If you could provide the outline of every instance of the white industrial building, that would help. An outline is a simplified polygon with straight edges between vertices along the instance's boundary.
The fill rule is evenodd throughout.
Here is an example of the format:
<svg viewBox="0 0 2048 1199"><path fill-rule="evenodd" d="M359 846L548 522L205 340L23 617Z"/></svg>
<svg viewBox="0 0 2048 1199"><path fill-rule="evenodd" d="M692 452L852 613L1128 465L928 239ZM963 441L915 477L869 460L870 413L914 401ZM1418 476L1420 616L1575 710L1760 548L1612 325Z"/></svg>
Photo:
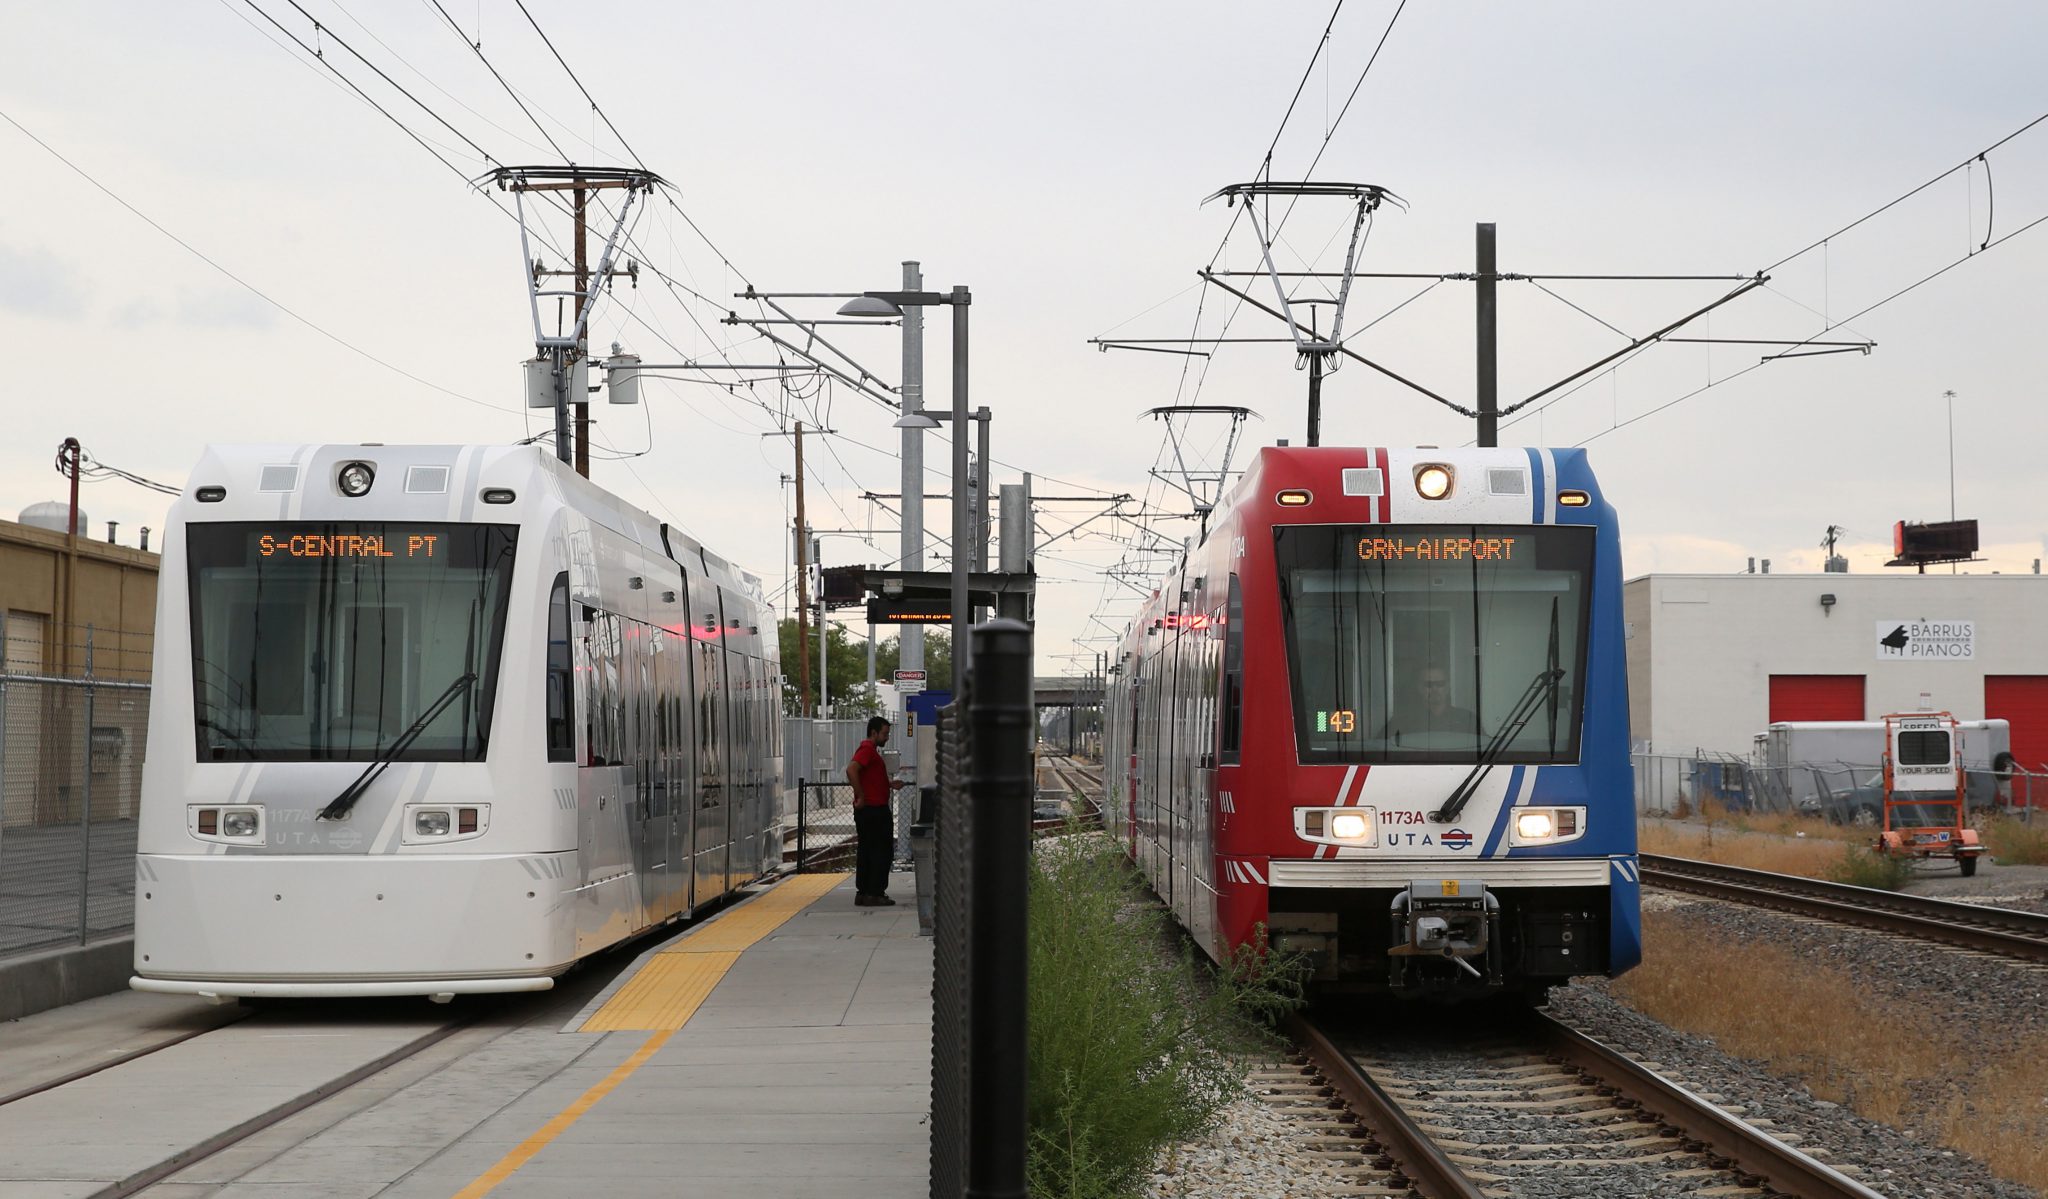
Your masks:
<svg viewBox="0 0 2048 1199"><path fill-rule="evenodd" d="M1744 757L1770 722L1790 720L1870 720L1898 711L1947 710L1962 719L2002 718L2010 722L2012 751L2024 769L2048 770L2048 578L2035 574L1949 574L1941 567L1927 573L1648 575L1624 584L1631 732L1638 751L1682 755L1701 749Z"/></svg>

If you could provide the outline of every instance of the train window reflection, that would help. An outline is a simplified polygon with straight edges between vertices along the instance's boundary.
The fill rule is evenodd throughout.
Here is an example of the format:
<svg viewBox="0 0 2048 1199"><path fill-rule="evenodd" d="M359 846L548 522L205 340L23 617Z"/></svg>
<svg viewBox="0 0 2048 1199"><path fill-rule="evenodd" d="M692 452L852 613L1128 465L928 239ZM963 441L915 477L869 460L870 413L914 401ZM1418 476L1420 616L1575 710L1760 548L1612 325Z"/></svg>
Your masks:
<svg viewBox="0 0 2048 1199"><path fill-rule="evenodd" d="M411 760L479 760L486 750L516 539L514 526L361 522L220 522L188 525L187 546L193 656L196 750L201 761L370 760L467 672L478 680L419 734L402 757Z"/></svg>
<svg viewBox="0 0 2048 1199"><path fill-rule="evenodd" d="M1498 761L1509 763L1569 762L1577 759L1594 532L1586 527L1429 526L1290 526L1274 531L1299 757L1304 762L1475 762L1498 742Z"/></svg>

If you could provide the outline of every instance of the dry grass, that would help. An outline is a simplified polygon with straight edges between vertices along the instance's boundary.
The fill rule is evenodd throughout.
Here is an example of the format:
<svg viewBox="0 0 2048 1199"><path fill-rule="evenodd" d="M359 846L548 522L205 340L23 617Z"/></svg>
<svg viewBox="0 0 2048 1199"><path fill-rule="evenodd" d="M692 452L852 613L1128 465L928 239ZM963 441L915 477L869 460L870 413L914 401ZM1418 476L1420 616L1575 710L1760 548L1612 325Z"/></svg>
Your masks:
<svg viewBox="0 0 2048 1199"><path fill-rule="evenodd" d="M2009 865L2048 865L2048 819L2037 819L2029 824L2008 816L1994 816L1984 819L1978 826L1983 842L1998 863Z"/></svg>
<svg viewBox="0 0 2048 1199"><path fill-rule="evenodd" d="M1869 1119L1903 1128L1985 1161L1999 1175L2039 1190L2048 1184L2048 1035L2017 1042L1984 1034L1972 1039L1945 1017L1939 1003L1920 1008L1874 995L1847 973L1762 942L1743 942L1681 913L1645 911L1645 956L1642 966L1614 983L1616 993L1639 1010L1676 1029L1713 1037L1724 1052L1759 1061L1772 1073L1804 1083L1813 1094L1843 1104Z"/></svg>
<svg viewBox="0 0 2048 1199"><path fill-rule="evenodd" d="M1779 835L1747 832L1723 826L1663 822L1644 824L1639 830L1639 847L1641 852L1694 858L1747 868L1820 879L1835 879L1848 857L1850 846L1841 840L1813 838L1789 838Z"/></svg>

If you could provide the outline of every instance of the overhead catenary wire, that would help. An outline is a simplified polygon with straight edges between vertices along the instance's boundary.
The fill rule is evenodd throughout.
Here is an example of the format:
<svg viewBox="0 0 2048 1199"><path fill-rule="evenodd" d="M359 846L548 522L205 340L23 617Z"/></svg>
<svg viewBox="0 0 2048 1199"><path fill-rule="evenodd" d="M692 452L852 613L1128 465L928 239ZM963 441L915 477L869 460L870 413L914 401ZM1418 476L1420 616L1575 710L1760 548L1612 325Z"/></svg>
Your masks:
<svg viewBox="0 0 2048 1199"><path fill-rule="evenodd" d="M1705 392L1756 370L1779 358L1795 356L1791 351L1811 343L1834 328L1860 318L1900 298L1982 254L2048 221L2048 214L2044 214L2003 236L1987 241L1980 249L1963 255L1865 307L1843 320L1823 329L1775 354L1767 356L1737 372L1707 384L1593 434L1577 444L1582 445L1687 401Z"/></svg>
<svg viewBox="0 0 2048 1199"><path fill-rule="evenodd" d="M1842 352L1842 348L1800 352L1829 332L1846 327L1980 255L2048 220L2046 213L2004 235L1985 238L1941 266L1838 321L1824 310L1818 310L1773 287L1773 292L1822 318L1822 327L1807 337L1790 343L1735 372L1685 392L1625 420L1613 419L1609 426L1587 437L1580 446L1663 412L1780 359L1806 356L1810 353ZM2048 113L2042 113L1954 165L1769 265L1761 274L1767 274L1817 249L1825 252L1834 241L1978 161L1988 162L1988 155L2048 120ZM1571 397L1594 379L1613 373L1611 369L1553 397L1516 418L1541 415L1556 404ZM1613 366L1624 365L1654 341L1648 340L1628 350Z"/></svg>
<svg viewBox="0 0 2048 1199"><path fill-rule="evenodd" d="M1405 7L1406 0L1400 0L1335 119L1327 124L1322 140L1304 178L1311 176L1362 89L1363 83L1374 67ZM1343 2L1339 0L1316 43L1314 50L1255 175L1271 176L1272 158L1296 108L1300 96L1319 59L1324 56ZM1174 406L1198 403L1214 356L1203 356L1198 365L1192 357L1183 357L1175 388ZM1113 574L1117 569L1152 550L1140 550L1140 540L1135 536L1097 594L1096 616L1120 597L1114 590L1114 583L1130 584ZM1163 435L1147 483L1144 502L1149 506L1162 485L1157 471L1167 455L1167 440ZM1215 270L1243 214L1243 207L1237 207L1203 274ZM1203 286L1199 297L1189 338L1200 335L1210 288ZM1218 337L1226 335L1245 304L1241 297L1224 318ZM1427 294L1429 286L1372 323L1377 323ZM1278 237L1292 213L1291 205L1274 228L1274 237ZM1133 526L1143 534L1153 534L1148 524L1140 522ZM1190 377L1193 381L1193 392L1189 391Z"/></svg>
<svg viewBox="0 0 2048 1199"><path fill-rule="evenodd" d="M334 333L291 308L232 271L138 208L68 158L5 111L0 109L0 117L73 172L149 226L216 271L288 317L330 341L375 364L429 389L467 403L512 415L519 415L517 410L466 395L408 371Z"/></svg>

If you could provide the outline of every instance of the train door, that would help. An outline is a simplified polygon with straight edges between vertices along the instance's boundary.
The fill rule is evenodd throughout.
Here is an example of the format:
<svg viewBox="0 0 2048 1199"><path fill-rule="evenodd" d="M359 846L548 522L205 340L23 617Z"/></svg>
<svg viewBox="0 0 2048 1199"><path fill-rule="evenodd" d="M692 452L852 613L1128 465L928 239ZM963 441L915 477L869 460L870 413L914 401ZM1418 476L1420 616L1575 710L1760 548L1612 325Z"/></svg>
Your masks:
<svg viewBox="0 0 2048 1199"><path fill-rule="evenodd" d="M726 636L720 639L726 677L723 708L727 733L728 793L722 874L726 891L738 885L738 868L744 853L742 848L750 792L754 776L750 730L745 716L744 699L746 660L741 651L737 615L741 608L723 588L719 589Z"/></svg>
<svg viewBox="0 0 2048 1199"><path fill-rule="evenodd" d="M617 693L618 746L624 823L636 880L643 884L655 865L647 858L646 832L650 777L646 755L647 739L643 716L647 686L644 674L644 627L635 621L622 617L617 619L619 634L619 689ZM641 894L634 895L640 910L636 924L644 925L651 921Z"/></svg>
<svg viewBox="0 0 2048 1199"><path fill-rule="evenodd" d="M735 641L727 646L734 691L732 704L735 752L738 762L739 794L733 815L734 825L730 840L729 870L735 887L750 881L757 875L760 779L758 730L752 712L753 681L756 673L754 659L745 652L744 629L734 630Z"/></svg>
<svg viewBox="0 0 2048 1199"><path fill-rule="evenodd" d="M764 872L779 869L783 855L783 830L787 817L782 735L779 705L779 687L776 660L764 657L761 661L761 688L756 701L756 709L764 737L764 774L763 781L765 801L761 858Z"/></svg>
<svg viewBox="0 0 2048 1199"><path fill-rule="evenodd" d="M669 697L669 719L673 762L670 780L670 847L672 908L686 915L691 909L695 862L694 845L696 800L700 793L699 778L704 768L698 753L695 644L686 614L682 628L665 630L665 643L672 670ZM691 581L686 573L681 584L682 612L691 611Z"/></svg>
<svg viewBox="0 0 2048 1199"><path fill-rule="evenodd" d="M1131 674L1127 689L1130 700L1122 712L1124 727L1118 733L1116 748L1124 757L1124 837L1129 843L1130 858L1136 859L1139 854L1139 708L1145 694L1145 680L1139 676L1139 664L1132 662L1125 668Z"/></svg>
<svg viewBox="0 0 2048 1199"><path fill-rule="evenodd" d="M720 641L722 629L716 589L707 585L696 606L702 610L693 634L696 686L699 777L693 824L693 905L700 907L724 893L726 885L724 865L728 826L728 812L724 661Z"/></svg>
<svg viewBox="0 0 2048 1199"><path fill-rule="evenodd" d="M628 646L631 651L632 699L629 705L629 719L635 745L632 759L637 777L634 794L637 852L644 920L651 925L671 915L668 903L670 884L667 739L658 715L662 696L660 630L636 622L629 626Z"/></svg>
<svg viewBox="0 0 2048 1199"><path fill-rule="evenodd" d="M753 748L752 769L751 812L746 828L746 853L742 869L749 880L758 877L769 867L769 834L774 822L773 755L772 740L762 701L769 689L765 662L759 656L749 656L749 689L746 708ZM749 638L755 649L759 649L759 638Z"/></svg>
<svg viewBox="0 0 2048 1199"><path fill-rule="evenodd" d="M1188 921L1188 708L1194 699L1189 683L1194 677L1194 664L1187 658L1192 639L1185 629L1170 629L1174 636L1174 716L1167 728L1167 853L1172 856L1167 869L1170 884L1165 899L1168 908L1179 914L1183 925Z"/></svg>
<svg viewBox="0 0 2048 1199"><path fill-rule="evenodd" d="M1196 675L1199 699L1189 726L1194 785L1189 796L1190 829L1188 863L1190 882L1190 932L1204 945L1214 944L1211 935L1215 917L1215 852L1214 821L1218 752L1218 705L1222 659L1222 629L1214 621L1200 621L1197 634Z"/></svg>

